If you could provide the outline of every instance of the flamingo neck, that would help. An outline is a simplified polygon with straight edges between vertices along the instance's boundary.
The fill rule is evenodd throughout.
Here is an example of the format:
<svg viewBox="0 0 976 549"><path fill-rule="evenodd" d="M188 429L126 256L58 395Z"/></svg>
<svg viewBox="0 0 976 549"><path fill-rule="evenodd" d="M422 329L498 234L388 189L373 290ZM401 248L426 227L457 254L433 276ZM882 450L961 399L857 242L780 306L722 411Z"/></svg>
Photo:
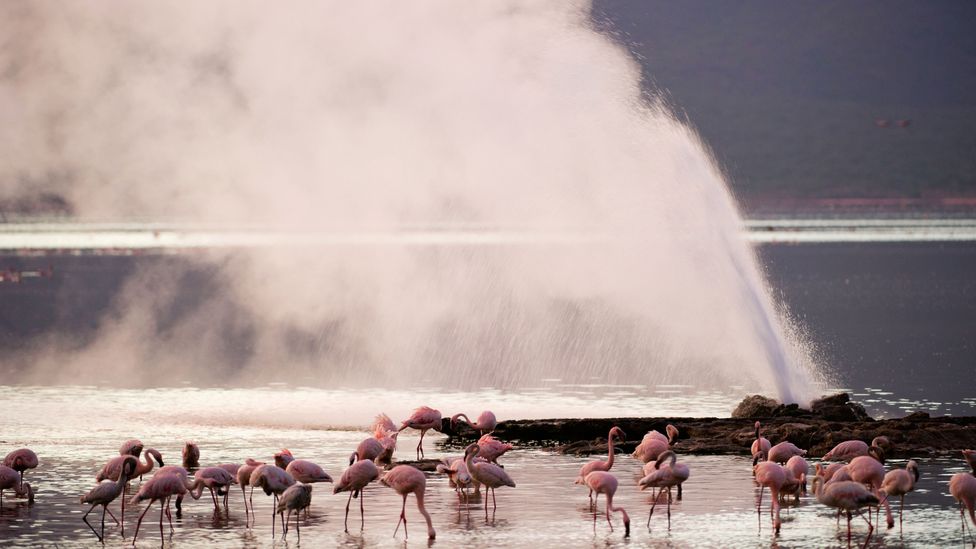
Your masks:
<svg viewBox="0 0 976 549"><path fill-rule="evenodd" d="M427 511L425 507L424 498L423 493L416 493L417 501L417 506L418 510L424 517L426 521L428 530L428 537L432 539L434 538L436 534L432 524L432 520L430 515Z"/></svg>
<svg viewBox="0 0 976 549"><path fill-rule="evenodd" d="M614 462L615 450L613 440L613 433L612 430L608 436L608 452L607 471L611 468Z"/></svg>

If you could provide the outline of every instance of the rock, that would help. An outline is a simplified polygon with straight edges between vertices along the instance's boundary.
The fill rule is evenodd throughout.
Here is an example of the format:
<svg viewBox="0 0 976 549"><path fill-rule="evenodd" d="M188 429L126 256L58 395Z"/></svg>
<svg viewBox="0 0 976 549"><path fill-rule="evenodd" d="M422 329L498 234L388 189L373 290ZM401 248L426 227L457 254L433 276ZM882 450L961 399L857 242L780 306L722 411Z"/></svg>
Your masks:
<svg viewBox="0 0 976 549"><path fill-rule="evenodd" d="M811 407L813 414L829 421L870 421L872 420L865 410L860 404L850 401L850 396L846 393L839 393L831 396L826 396L812 402Z"/></svg>
<svg viewBox="0 0 976 549"><path fill-rule="evenodd" d="M751 395L744 398L735 409L732 413L732 418L755 418L772 417L774 412L781 404L773 399L760 395Z"/></svg>

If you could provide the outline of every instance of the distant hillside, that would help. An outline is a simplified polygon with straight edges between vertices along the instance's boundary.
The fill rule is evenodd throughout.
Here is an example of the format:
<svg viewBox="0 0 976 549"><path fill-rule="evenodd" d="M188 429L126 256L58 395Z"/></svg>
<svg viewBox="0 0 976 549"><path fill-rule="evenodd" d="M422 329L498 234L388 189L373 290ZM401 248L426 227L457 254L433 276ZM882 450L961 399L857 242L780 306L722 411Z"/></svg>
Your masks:
<svg viewBox="0 0 976 549"><path fill-rule="evenodd" d="M645 70L646 86L651 93L662 93L701 133L732 180L733 189L748 210L781 197L806 198L839 197L936 197L976 193L976 1L917 2L769 1L730 2L697 0L597 0L593 16L597 27L613 35L639 57ZM909 120L907 127L899 127L897 120Z"/></svg>

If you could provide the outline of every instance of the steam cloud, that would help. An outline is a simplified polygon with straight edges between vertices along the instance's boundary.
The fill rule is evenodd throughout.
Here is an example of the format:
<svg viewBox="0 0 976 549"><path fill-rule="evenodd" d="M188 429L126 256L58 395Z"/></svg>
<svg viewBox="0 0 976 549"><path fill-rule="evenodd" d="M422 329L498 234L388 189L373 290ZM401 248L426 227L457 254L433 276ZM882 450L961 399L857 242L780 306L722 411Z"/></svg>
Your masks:
<svg viewBox="0 0 976 549"><path fill-rule="evenodd" d="M739 236L740 219L719 171L694 133L641 91L641 70L625 49L592 28L589 4L559 1L289 2L231 2L13 2L0 4L0 152L0 194L40 189L62 193L86 219L172 220L322 231L390 231L419 226L480 226L601 236L562 244L381 246L216 251L140 270L129 279L93 342L54 341L29 358L38 377L57 372L69 380L94 374L152 384L182 379L366 384L435 383L445 387L520 386L550 376L573 382L682 383L718 387L740 385L796 398L809 396L813 375L802 348L785 342L752 252ZM186 283L201 278L214 288L192 304L185 303Z"/></svg>

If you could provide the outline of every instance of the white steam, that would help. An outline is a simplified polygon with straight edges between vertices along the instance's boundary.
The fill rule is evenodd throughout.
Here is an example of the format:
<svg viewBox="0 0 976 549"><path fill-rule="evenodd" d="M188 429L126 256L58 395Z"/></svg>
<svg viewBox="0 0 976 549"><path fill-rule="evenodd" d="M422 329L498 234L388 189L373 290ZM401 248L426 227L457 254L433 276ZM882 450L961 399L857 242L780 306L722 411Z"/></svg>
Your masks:
<svg viewBox="0 0 976 549"><path fill-rule="evenodd" d="M41 2L0 4L5 29L0 37L0 189L9 194L28 188L60 192L83 218L178 220L267 225L317 231L397 230L406 227L465 225L599 234L604 238L575 244L417 247L379 246L213 252L190 260L161 262L131 276L96 340L80 347L54 341L44 356L31 356L37 371L75 376L96 371L149 383L190 378L377 384L426 383L463 387L532 385L545 376L578 382L678 383L775 391L787 399L811 397L811 373L791 359L751 250L739 236L740 220L719 171L694 133L641 94L639 67L623 48L591 28L588 5L561 1L289 2L234 2ZM202 271L214 290L176 315L167 313Z"/></svg>

